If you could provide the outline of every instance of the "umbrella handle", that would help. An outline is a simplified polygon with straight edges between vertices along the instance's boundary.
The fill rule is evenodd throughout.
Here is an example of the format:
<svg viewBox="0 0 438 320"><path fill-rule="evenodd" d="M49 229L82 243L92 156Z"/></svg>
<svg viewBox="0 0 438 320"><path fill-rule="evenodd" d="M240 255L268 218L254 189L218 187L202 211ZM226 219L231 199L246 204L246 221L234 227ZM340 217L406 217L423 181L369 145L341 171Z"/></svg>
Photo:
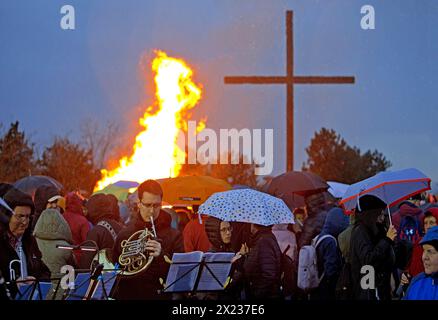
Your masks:
<svg viewBox="0 0 438 320"><path fill-rule="evenodd" d="M394 225L392 223L391 211L390 213L389 205L387 205L387 209L389 217L390 225L390 226Z"/></svg>

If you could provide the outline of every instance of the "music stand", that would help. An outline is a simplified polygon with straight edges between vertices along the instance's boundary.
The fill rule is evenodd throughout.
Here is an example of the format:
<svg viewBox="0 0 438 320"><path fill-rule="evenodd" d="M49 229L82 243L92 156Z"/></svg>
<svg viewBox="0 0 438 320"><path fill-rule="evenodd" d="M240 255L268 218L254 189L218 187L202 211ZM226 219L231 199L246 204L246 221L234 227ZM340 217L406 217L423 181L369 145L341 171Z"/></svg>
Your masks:
<svg viewBox="0 0 438 320"><path fill-rule="evenodd" d="M75 280L75 284L79 284L74 289L66 290L64 297L65 300L108 300L113 288L117 277L119 273L119 269L103 269L103 265L99 264L91 270L78 269L82 272L78 273Z"/></svg>
<svg viewBox="0 0 438 320"><path fill-rule="evenodd" d="M21 286L17 286L18 290L16 295L15 300L44 300L48 293L52 285L52 282L41 282L36 279L34 280L17 280L16 283L25 282L33 282L30 284L25 284Z"/></svg>
<svg viewBox="0 0 438 320"><path fill-rule="evenodd" d="M173 261L168 273L166 283L170 283L161 291L165 293L179 293L188 292L193 294L197 292L202 292L219 291L224 290L225 283L231 269L231 261L235 253L210 253L194 252L196 253L177 254L173 254Z"/></svg>

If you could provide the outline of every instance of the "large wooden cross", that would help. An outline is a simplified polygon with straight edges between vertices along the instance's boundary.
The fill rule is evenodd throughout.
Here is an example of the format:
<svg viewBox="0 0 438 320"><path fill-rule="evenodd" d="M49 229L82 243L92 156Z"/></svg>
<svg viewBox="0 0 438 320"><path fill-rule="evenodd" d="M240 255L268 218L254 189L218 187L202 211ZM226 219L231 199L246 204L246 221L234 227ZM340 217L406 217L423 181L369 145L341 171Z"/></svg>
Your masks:
<svg viewBox="0 0 438 320"><path fill-rule="evenodd" d="M293 118L294 106L294 84L352 84L356 81L354 77L338 76L295 76L294 73L293 36L293 11L286 11L286 76L228 76L224 77L225 84L285 84L287 89L287 100L286 104L287 112L287 120L286 124L287 128L287 171L293 171L294 153L294 122Z"/></svg>

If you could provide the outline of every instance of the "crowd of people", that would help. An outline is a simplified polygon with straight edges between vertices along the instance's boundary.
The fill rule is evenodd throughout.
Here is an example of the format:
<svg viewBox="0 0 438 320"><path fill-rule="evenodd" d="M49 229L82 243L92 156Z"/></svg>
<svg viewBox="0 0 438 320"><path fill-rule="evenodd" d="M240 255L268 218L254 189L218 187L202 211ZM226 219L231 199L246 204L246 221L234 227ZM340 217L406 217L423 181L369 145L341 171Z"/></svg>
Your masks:
<svg viewBox="0 0 438 320"><path fill-rule="evenodd" d="M294 209L295 223L266 226L250 223L225 221L196 213L199 207L183 208L162 207L163 191L159 183L153 180L148 180L139 185L136 198L122 203L112 194L95 194L87 199L77 191L64 194L53 186L38 186L33 196L23 192L6 183L0 184L0 196L13 211L13 215L1 206L0 241L0 278L4 279L0 293L4 299L15 299L22 285L34 281L52 281L54 289L49 292L46 299L63 299L66 291L58 286L64 265L70 265L80 271L92 268L96 252L77 250L63 250L58 246L77 246L89 244L104 252L108 261L117 265L127 240L139 230L153 230L153 235L145 243L145 252L151 259L148 269L133 276L120 275L110 295L115 300L160 299L208 299L231 300L275 299L298 300L392 300L396 299L417 300L438 300L438 207L431 203L420 204L415 197L402 202L389 217L386 203L372 195L361 195L353 214L349 215L336 203L328 203L322 192L305 195L305 207ZM200 294L189 293L167 294L162 292L173 254L193 251L214 252L231 252L235 254L228 282L223 291ZM313 249L316 274L313 281L306 281L309 271L305 263Z"/></svg>

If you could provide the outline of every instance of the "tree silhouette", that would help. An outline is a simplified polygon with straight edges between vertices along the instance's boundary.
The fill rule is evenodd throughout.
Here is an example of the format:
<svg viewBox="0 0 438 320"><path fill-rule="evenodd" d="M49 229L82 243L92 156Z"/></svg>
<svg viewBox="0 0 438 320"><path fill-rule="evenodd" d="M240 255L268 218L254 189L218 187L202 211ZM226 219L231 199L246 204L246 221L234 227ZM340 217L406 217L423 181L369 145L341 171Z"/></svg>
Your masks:
<svg viewBox="0 0 438 320"><path fill-rule="evenodd" d="M3 137L0 138L0 181L12 183L25 176L35 173L36 166L34 156L34 144L30 143L26 137L24 132L19 130L19 123L17 120L15 123L11 123L10 127Z"/></svg>
<svg viewBox="0 0 438 320"><path fill-rule="evenodd" d="M349 146L343 138L332 129L321 128L320 132L315 132L315 135L306 151L308 158L307 162L303 163L302 170L312 171L328 181L335 181L350 184L365 179L389 168L393 164L384 157L384 155L376 150L373 151L369 150L362 154L359 148Z"/></svg>
<svg viewBox="0 0 438 320"><path fill-rule="evenodd" d="M91 151L83 148L78 144L73 143L66 138L55 138L54 143L45 149L39 162L40 169L42 174L50 176L62 183L66 191L83 190L90 192L92 192L96 183L100 178L100 173L94 166Z"/></svg>

